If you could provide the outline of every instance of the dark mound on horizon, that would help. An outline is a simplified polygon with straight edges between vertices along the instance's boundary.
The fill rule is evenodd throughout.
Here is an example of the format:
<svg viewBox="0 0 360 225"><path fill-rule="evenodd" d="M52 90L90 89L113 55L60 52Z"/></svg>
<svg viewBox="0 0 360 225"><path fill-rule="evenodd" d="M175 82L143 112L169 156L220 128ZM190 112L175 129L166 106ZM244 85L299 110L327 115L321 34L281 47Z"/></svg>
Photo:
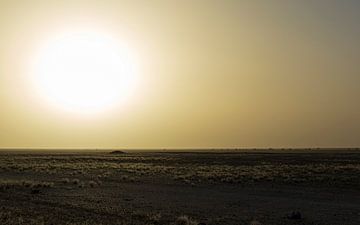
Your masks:
<svg viewBox="0 0 360 225"><path fill-rule="evenodd" d="M108 154L116 155L119 155L126 154L126 152L119 150L114 150L116 151L112 151Z"/></svg>

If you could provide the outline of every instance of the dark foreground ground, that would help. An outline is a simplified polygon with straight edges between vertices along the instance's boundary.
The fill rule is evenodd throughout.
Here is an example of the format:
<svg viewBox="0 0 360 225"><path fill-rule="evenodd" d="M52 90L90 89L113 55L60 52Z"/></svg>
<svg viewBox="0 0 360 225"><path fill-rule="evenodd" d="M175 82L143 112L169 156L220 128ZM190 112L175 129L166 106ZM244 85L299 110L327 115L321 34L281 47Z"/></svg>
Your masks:
<svg viewBox="0 0 360 225"><path fill-rule="evenodd" d="M0 152L0 224L33 225L128 225L132 224L177 225L239 225L243 224L268 225L314 224L319 225L360 225L360 152L342 152L338 151L320 152L287 152L262 152L165 153L144 153L136 152L124 154L94 153L52 153Z"/></svg>

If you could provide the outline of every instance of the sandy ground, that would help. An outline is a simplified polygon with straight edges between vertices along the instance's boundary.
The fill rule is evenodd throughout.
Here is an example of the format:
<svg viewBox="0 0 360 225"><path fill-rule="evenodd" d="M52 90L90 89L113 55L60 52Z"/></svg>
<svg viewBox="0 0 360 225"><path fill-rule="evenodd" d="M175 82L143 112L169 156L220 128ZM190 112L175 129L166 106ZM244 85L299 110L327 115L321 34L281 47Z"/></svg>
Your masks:
<svg viewBox="0 0 360 225"><path fill-rule="evenodd" d="M0 153L0 224L101 224L105 225L122 224L219 224L227 225L256 224L272 225L279 224L355 225L360 224L360 153L278 153L274 154L248 153L221 154L217 153L134 153L114 155L106 153L51 153ZM186 221L177 220L181 215L187 215L190 219ZM299 212L301 216L293 216L292 212Z"/></svg>

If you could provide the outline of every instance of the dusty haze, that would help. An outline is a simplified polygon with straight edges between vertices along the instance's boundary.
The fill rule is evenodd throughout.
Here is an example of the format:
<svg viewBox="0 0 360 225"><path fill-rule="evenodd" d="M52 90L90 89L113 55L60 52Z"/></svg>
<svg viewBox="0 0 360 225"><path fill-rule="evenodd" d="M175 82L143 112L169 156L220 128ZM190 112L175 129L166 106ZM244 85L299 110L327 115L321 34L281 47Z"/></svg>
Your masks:
<svg viewBox="0 0 360 225"><path fill-rule="evenodd" d="M130 148L237 147L355 147L360 145L360 106L359 102L360 90L360 25L360 3L354 0L344 1L323 0L315 1L283 1L279 0L255 1L112 1L108 0L90 1L69 0L65 1L11 1L1 0L0 8L0 147L99 147L103 148L124 147ZM32 56L34 48L47 36L67 27L95 27L109 31L131 46L139 60L141 87L123 108L93 117L82 117L56 111L34 96L28 83L27 65Z"/></svg>

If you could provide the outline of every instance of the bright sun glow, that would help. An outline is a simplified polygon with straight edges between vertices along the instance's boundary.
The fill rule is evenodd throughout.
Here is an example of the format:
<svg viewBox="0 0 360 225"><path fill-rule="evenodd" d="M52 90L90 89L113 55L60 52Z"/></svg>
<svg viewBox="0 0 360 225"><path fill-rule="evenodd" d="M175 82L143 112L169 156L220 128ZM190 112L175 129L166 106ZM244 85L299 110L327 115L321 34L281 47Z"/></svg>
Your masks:
<svg viewBox="0 0 360 225"><path fill-rule="evenodd" d="M92 32L74 32L58 36L50 40L39 50L34 62L34 81L39 94L51 103L68 111L83 113L92 113L106 110L119 104L129 97L134 87L136 75L135 72L135 64L129 50L114 39L106 35Z"/></svg>

